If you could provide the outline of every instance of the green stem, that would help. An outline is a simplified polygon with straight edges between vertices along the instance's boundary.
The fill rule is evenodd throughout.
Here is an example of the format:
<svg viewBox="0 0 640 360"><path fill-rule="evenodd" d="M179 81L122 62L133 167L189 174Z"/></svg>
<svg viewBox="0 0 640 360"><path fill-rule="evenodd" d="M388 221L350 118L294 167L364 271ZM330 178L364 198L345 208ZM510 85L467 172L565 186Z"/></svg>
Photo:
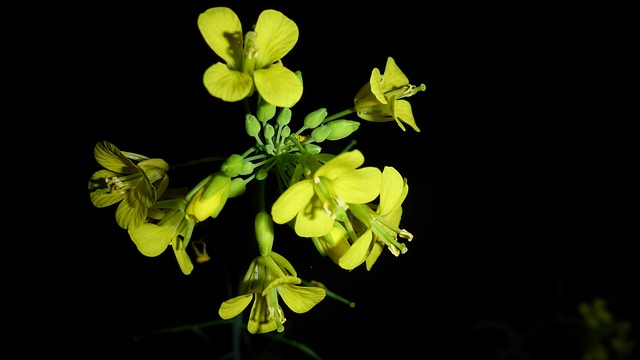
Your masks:
<svg viewBox="0 0 640 360"><path fill-rule="evenodd" d="M350 301L339 295L327 289L326 287L317 285L316 283L310 282L303 279L301 279L302 284L309 286L319 287L324 289L327 295L328 296L346 304L350 307L353 308L355 307L355 302Z"/></svg>
<svg viewBox="0 0 640 360"><path fill-rule="evenodd" d="M323 120L323 123L326 123L333 120L356 112L355 107L353 107L348 109L347 109L327 117Z"/></svg>

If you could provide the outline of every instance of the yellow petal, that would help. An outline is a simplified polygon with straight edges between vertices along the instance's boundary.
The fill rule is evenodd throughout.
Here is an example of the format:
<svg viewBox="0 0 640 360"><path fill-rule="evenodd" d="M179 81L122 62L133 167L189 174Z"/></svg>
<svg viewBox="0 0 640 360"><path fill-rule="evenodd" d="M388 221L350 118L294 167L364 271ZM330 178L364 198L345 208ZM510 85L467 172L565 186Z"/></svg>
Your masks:
<svg viewBox="0 0 640 360"><path fill-rule="evenodd" d="M158 225L147 223L145 223L133 229L129 229L129 235L141 253L146 256L153 257L160 255L166 250L175 234L171 228L158 226Z"/></svg>
<svg viewBox="0 0 640 360"><path fill-rule="evenodd" d="M200 31L205 41L215 53L225 61L230 69L235 70L240 70L240 66L243 53L243 36L241 23L238 17L231 9L224 7L216 7L207 10L203 13L199 15L197 23Z"/></svg>
<svg viewBox="0 0 640 360"><path fill-rule="evenodd" d="M330 231L333 226L334 220L326 214L322 204L318 197L313 197L313 201L309 202L306 207L299 212L296 218L295 229L296 234L301 237L320 237L325 235L330 232Z"/></svg>
<svg viewBox="0 0 640 360"><path fill-rule="evenodd" d="M279 11L270 9L262 11L258 18L255 29L257 36L255 41L258 51L256 62L256 68L259 69L268 66L284 57L294 46L298 40L299 32L298 28L295 22L291 20ZM276 104L270 101L271 104Z"/></svg>
<svg viewBox="0 0 640 360"><path fill-rule="evenodd" d="M366 261L366 269L369 271L377 260L383 250L383 246L380 242L376 241L374 244L372 249L369 255L367 256Z"/></svg>
<svg viewBox="0 0 640 360"><path fill-rule="evenodd" d="M238 296L230 299L222 303L219 309L219 316L223 319L227 320L233 318L242 312L246 308L253 298L254 294L251 293Z"/></svg>
<svg viewBox="0 0 640 360"><path fill-rule="evenodd" d="M274 203L271 210L271 214L274 222L278 224L285 224L294 218L298 212L304 208L311 200L314 194L313 186L311 180L303 180L294 184L278 197L278 198Z"/></svg>
<svg viewBox="0 0 640 360"><path fill-rule="evenodd" d="M341 176L332 181L333 188L341 199L346 203L361 204L373 201L380 194L381 178L381 173L379 169L374 167L365 167L348 173Z"/></svg>
<svg viewBox="0 0 640 360"><path fill-rule="evenodd" d="M135 228L143 224L147 216L148 208L139 202L135 201L132 202L131 192L130 190L117 207L115 216L117 224L124 229L130 229Z"/></svg>
<svg viewBox="0 0 640 360"><path fill-rule="evenodd" d="M392 57L388 57L385 69L381 86L383 92L387 92L405 86L409 85L409 80L396 64L394 59Z"/></svg>
<svg viewBox="0 0 640 360"><path fill-rule="evenodd" d="M396 100L393 106L393 112L396 118L400 119L403 122L411 126L416 132L421 132L416 123L413 115L411 106L409 102L405 100ZM399 124L403 130L405 128L400 124Z"/></svg>
<svg viewBox="0 0 640 360"><path fill-rule="evenodd" d="M277 287L278 292L288 307L293 311L297 313L304 313L312 309L317 304L325 298L326 294L325 290L319 287L298 286L290 284L285 284Z"/></svg>
<svg viewBox="0 0 640 360"><path fill-rule="evenodd" d="M317 170L314 175L318 177L322 176L327 178L333 180L345 173L352 171L360 166L364 163L364 155L358 150L352 150L354 151L345 152L338 155L326 163Z"/></svg>
<svg viewBox="0 0 640 360"><path fill-rule="evenodd" d="M204 85L211 95L224 101L230 102L234 102L242 100L247 97L252 93L253 83L252 79L248 74L233 70L230 70L224 63L217 63L206 69L203 79Z"/></svg>
<svg viewBox="0 0 640 360"><path fill-rule="evenodd" d="M385 166L382 175L380 198L380 202L377 211L378 214L385 216L387 212L390 212L394 207L399 206L398 201L402 195L405 183L400 173L394 168L389 166Z"/></svg>
<svg viewBox="0 0 640 360"><path fill-rule="evenodd" d="M372 239L372 234L371 230L368 230L360 236L357 241L352 244L350 248L339 260L339 266L343 268L348 270L352 270L361 264L365 261L369 253Z"/></svg>
<svg viewBox="0 0 640 360"><path fill-rule="evenodd" d="M128 158L114 145L106 141L102 141L97 143L94 149L94 155L98 163L105 168L119 174L131 174L140 171L132 161Z"/></svg>
<svg viewBox="0 0 640 360"><path fill-rule="evenodd" d="M177 260L181 270L185 275L189 275L192 271L194 267L192 262L187 252L183 241L179 238L174 238L174 240L172 243L172 247L174 251L175 256Z"/></svg>
<svg viewBox="0 0 640 360"><path fill-rule="evenodd" d="M303 84L299 77L294 72L281 65L275 64L267 68L254 71L254 78L256 89L267 102L278 107L290 108L294 106L301 98L303 91Z"/></svg>

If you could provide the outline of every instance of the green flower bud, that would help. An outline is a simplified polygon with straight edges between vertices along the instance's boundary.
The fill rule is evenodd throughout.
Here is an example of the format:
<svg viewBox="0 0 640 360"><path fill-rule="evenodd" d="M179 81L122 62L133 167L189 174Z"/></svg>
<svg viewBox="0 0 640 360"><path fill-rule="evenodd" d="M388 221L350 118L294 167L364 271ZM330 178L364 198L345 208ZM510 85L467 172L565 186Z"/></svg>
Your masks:
<svg viewBox="0 0 640 360"><path fill-rule="evenodd" d="M221 171L226 175L230 177L235 177L240 174L244 167L244 160L241 155L234 154L229 156L221 166Z"/></svg>
<svg viewBox="0 0 640 360"><path fill-rule="evenodd" d="M281 136L282 138L286 138L290 135L291 131L290 127L289 127L285 125L281 129Z"/></svg>
<svg viewBox="0 0 640 360"><path fill-rule="evenodd" d="M331 133L327 136L326 140L337 140L342 139L349 136L359 128L360 124L359 122L350 120L335 120L326 125L331 128Z"/></svg>
<svg viewBox="0 0 640 360"><path fill-rule="evenodd" d="M276 120L277 124L281 126L289 124L292 114L291 110L288 108L282 108L280 111Z"/></svg>
<svg viewBox="0 0 640 360"><path fill-rule="evenodd" d="M271 217L267 212L263 210L256 215L254 223L255 225L255 231L257 239L259 250L261 256L265 257L270 255L274 239L273 221Z"/></svg>
<svg viewBox="0 0 640 360"><path fill-rule="evenodd" d="M240 175L248 175L252 173L255 167L255 165L251 162L245 162L242 170L240 173Z"/></svg>
<svg viewBox="0 0 640 360"><path fill-rule="evenodd" d="M307 127L312 129L315 128L321 124L328 114L326 108L321 108L317 110L308 114L304 119L304 125Z"/></svg>
<svg viewBox="0 0 640 360"><path fill-rule="evenodd" d="M267 123L264 127L264 135L265 139L270 139L274 137L275 131L272 125L268 124Z"/></svg>
<svg viewBox="0 0 640 360"><path fill-rule="evenodd" d="M258 120L255 116L251 114L247 114L245 117L245 125L247 133L249 136L253 137L257 135L260 132L261 126Z"/></svg>
<svg viewBox="0 0 640 360"><path fill-rule="evenodd" d="M327 138L330 134L332 130L331 127L327 126L321 126L316 128L312 131L311 135L314 141L318 142L322 142L327 139Z"/></svg>
<svg viewBox="0 0 640 360"><path fill-rule="evenodd" d="M268 170L262 168L257 172L256 177L256 179L259 180L264 180L268 175Z"/></svg>
<svg viewBox="0 0 640 360"><path fill-rule="evenodd" d="M231 186L228 197L233 198L241 195L245 192L246 188L246 185L243 179L239 178L233 178L231 182Z"/></svg>
<svg viewBox="0 0 640 360"><path fill-rule="evenodd" d="M271 104L267 102L263 99L261 99L260 104L259 103L256 113L258 121L259 120L263 122L265 122L273 118L275 115L276 110L276 106Z"/></svg>
<svg viewBox="0 0 640 360"><path fill-rule="evenodd" d="M303 146L305 147L304 148L307 153L315 154L319 154L321 151L323 149L319 146L315 144L307 144Z"/></svg>

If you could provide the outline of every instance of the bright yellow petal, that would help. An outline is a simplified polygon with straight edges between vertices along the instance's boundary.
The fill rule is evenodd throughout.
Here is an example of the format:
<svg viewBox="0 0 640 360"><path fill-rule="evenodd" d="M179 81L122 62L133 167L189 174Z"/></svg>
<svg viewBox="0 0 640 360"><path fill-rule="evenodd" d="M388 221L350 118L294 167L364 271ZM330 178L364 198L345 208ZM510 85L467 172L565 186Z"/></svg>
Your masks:
<svg viewBox="0 0 640 360"><path fill-rule="evenodd" d="M301 98L303 91L303 84L299 77L293 72L287 68L281 65L275 64L265 69L257 70L253 73L256 88L262 97L269 103L278 107L282 107L289 108L294 106Z"/></svg>
<svg viewBox="0 0 640 360"><path fill-rule="evenodd" d="M416 132L421 132L416 123L413 115L411 106L409 102L405 100L396 100L393 106L393 112L396 118L400 119L403 122L411 126ZM404 131L404 126L400 125L403 129Z"/></svg>
<svg viewBox="0 0 640 360"><path fill-rule="evenodd" d="M358 150L352 150L354 151L345 152L338 155L326 163L317 170L314 175L318 177L322 176L331 180L335 179L345 173L352 171L360 166L364 163L364 155Z"/></svg>
<svg viewBox="0 0 640 360"><path fill-rule="evenodd" d="M252 93L253 85L253 81L249 75L245 73L229 69L224 63L216 63L207 69L204 74L203 81L205 87L211 95L224 101L230 102L234 102L242 100L247 97Z"/></svg>
<svg viewBox="0 0 640 360"><path fill-rule="evenodd" d="M246 308L253 298L254 294L250 293L251 294L246 294L235 297L223 302L219 309L219 315L222 319L227 320L233 318L239 314Z"/></svg>
<svg viewBox="0 0 640 360"><path fill-rule="evenodd" d="M382 174L382 178L380 196L380 202L377 211L378 214L385 216L387 212L390 212L397 204L399 207L398 201L402 195L405 183L400 173L394 168L389 166L385 166Z"/></svg>
<svg viewBox="0 0 640 360"><path fill-rule="evenodd" d="M357 241L352 244L350 248L339 260L339 266L345 269L350 270L354 269L365 261L370 251L372 239L372 234L371 230L368 230L360 236Z"/></svg>
<svg viewBox="0 0 640 360"><path fill-rule="evenodd" d="M280 12L275 10L270 9L262 11L258 18L255 29L257 36L255 41L258 51L256 66L257 69L268 66L284 57L294 46L298 40L299 32L296 23L288 18Z"/></svg>
<svg viewBox="0 0 640 360"><path fill-rule="evenodd" d="M129 230L129 235L141 253L146 256L153 257L160 255L166 250L175 234L171 228L159 226L154 224L145 223L135 228Z"/></svg>
<svg viewBox="0 0 640 360"><path fill-rule="evenodd" d="M308 203L306 207L299 212L296 218L295 229L296 234L301 237L320 237L330 232L330 231L333 226L334 220L326 214L322 204L318 197L314 197L312 201Z"/></svg>
<svg viewBox="0 0 640 360"><path fill-rule="evenodd" d="M365 167L345 174L332 181L333 188L341 199L346 203L361 204L367 203L373 201L380 193L382 177L380 170L374 167Z"/></svg>
<svg viewBox="0 0 640 360"><path fill-rule="evenodd" d="M200 31L205 41L215 53L225 61L230 69L239 70L243 53L243 36L241 23L238 17L231 9L224 7L216 7L207 10L203 13L199 15L197 23Z"/></svg>
<svg viewBox="0 0 640 360"><path fill-rule="evenodd" d="M409 85L409 80L396 64L394 59L392 57L388 57L384 73L383 74L383 80L381 86L383 92L387 92L405 86Z"/></svg>
<svg viewBox="0 0 640 360"><path fill-rule="evenodd" d="M293 311L297 313L304 313L310 310L317 304L325 298L326 294L324 289L317 287L298 286L290 284L285 284L277 287L278 292L288 307Z"/></svg>
<svg viewBox="0 0 640 360"><path fill-rule="evenodd" d="M311 200L314 194L313 185L311 180L303 180L294 184L278 197L278 198L274 203L271 210L271 214L274 222L278 224L285 224L294 218Z"/></svg>
<svg viewBox="0 0 640 360"><path fill-rule="evenodd" d="M122 153L115 145L105 141L100 141L94 148L94 155L98 163L105 168L119 174L131 174L140 171L133 162L124 155Z"/></svg>

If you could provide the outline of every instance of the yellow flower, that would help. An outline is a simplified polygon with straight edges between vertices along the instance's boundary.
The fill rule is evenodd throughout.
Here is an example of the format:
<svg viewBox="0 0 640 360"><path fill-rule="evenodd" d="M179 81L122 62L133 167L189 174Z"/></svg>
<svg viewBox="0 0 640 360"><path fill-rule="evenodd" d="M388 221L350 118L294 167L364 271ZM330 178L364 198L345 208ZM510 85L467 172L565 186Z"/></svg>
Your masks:
<svg viewBox="0 0 640 360"><path fill-rule="evenodd" d="M362 204L374 200L379 194L380 190L381 174L380 170L374 167L367 167L358 169L364 162L364 157L358 149L337 155L320 167L307 179L301 180L292 185L280 195L273 205L271 211L274 223L283 224L295 218L295 232L302 237L322 237L330 231L338 214L348 208L348 204Z"/></svg>
<svg viewBox="0 0 640 360"><path fill-rule="evenodd" d="M149 223L145 223L133 229L128 230L130 236L140 252L145 256L154 257L161 254L171 245L175 256L182 271L186 275L190 274L193 269L193 265L189 256L186 251L186 247L191 237L195 223L185 218L184 211L184 204L183 202L181 208L169 210L157 224Z"/></svg>
<svg viewBox="0 0 640 360"><path fill-rule="evenodd" d="M250 97L256 89L266 102L279 107L292 107L300 100L303 89L302 82L298 76L282 64L281 60L296 44L299 34L297 24L276 10L264 10L259 16L254 31L248 31L243 40L243 30L240 20L232 10L226 7L216 7L207 10L198 17L198 26L203 37L212 50L227 63L218 62L207 69L203 77L204 84L210 94L225 101L234 102Z"/></svg>
<svg viewBox="0 0 640 360"><path fill-rule="evenodd" d="M278 295L291 310L297 313L304 313L310 310L327 296L325 290L318 287L298 286L301 282L291 264L284 257L272 251L270 256L257 256L252 262L244 278L240 295L222 303L219 309L219 314L222 319L231 319L238 315L254 300L247 327L248 331L253 334L270 332L276 330L281 333L284 329L283 323L287 320L278 301Z"/></svg>
<svg viewBox="0 0 640 360"><path fill-rule="evenodd" d="M226 203L232 188L232 181L230 177L220 173L211 176L204 186L200 187L190 199L186 209L186 216L193 221L200 222L210 217L216 218Z"/></svg>
<svg viewBox="0 0 640 360"><path fill-rule="evenodd" d="M425 89L424 84L417 88L409 83L409 80L396 64L393 58L388 57L384 73L382 75L377 67L373 69L369 82L362 87L355 97L354 102L358 117L364 120L375 122L386 122L395 120L402 130L406 131L403 122L411 126L415 131L420 132L420 130L415 122L410 103L402 98L412 96L417 92Z"/></svg>
<svg viewBox="0 0 640 360"><path fill-rule="evenodd" d="M164 192L168 185L168 177L165 172L170 168L163 159L149 159L148 157L133 153L121 151L111 143L103 141L96 144L94 154L98 163L105 168L94 173L89 180L90 199L95 206L101 208L119 203L116 212L116 220L119 226L125 229L135 228L146 221L148 210Z"/></svg>
<svg viewBox="0 0 640 360"><path fill-rule="evenodd" d="M387 166L383 169L380 196L380 201L374 213L369 206L354 206L350 209L354 215L368 227L338 261L343 269L351 270L366 261L367 270L370 270L386 245L393 254L397 256L406 250L405 246L397 242L397 235L412 240L413 236L408 231L398 228L402 215L402 204L408 193L408 186L406 181L395 168Z"/></svg>

